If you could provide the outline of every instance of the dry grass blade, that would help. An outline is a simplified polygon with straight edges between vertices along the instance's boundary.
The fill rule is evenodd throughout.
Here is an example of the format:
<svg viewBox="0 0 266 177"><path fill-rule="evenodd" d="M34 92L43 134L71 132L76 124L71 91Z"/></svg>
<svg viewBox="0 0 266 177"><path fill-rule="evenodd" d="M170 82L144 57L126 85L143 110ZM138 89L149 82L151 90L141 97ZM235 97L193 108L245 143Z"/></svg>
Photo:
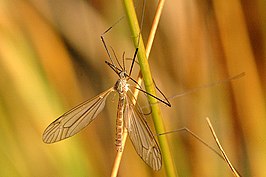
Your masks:
<svg viewBox="0 0 266 177"><path fill-rule="evenodd" d="M224 159L232 171L232 174L233 172L234 176L239 177L241 176L234 167L227 156L220 143L217 136L216 135L216 134L209 119L210 118L206 118L208 125L215 140L222 154Z"/></svg>

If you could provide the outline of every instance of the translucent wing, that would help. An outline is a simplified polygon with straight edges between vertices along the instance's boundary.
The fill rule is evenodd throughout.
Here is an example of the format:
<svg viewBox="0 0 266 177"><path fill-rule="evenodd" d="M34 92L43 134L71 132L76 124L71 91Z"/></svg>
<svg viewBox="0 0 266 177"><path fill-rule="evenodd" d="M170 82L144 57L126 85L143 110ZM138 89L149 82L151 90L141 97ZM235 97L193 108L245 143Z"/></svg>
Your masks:
<svg viewBox="0 0 266 177"><path fill-rule="evenodd" d="M127 96L127 102L124 115L125 117L125 125L128 131L131 140L133 144L136 151L143 160L154 170L158 170L161 168L162 162L162 158L161 154L160 149L155 139L144 118L140 111L136 109L137 105L134 106L131 102L131 101Z"/></svg>
<svg viewBox="0 0 266 177"><path fill-rule="evenodd" d="M102 93L91 99L84 102L70 110L61 116L49 125L45 130L43 134L43 141L46 143L53 143L65 139L74 135L80 131L95 119L96 116L103 110L107 96L115 89L111 88L106 91Z"/></svg>

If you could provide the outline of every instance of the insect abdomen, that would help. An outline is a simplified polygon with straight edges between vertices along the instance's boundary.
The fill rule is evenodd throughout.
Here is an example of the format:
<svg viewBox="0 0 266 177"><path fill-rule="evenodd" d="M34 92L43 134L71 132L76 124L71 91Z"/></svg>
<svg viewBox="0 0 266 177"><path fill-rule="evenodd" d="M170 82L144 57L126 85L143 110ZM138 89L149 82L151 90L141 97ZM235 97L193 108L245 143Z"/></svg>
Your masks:
<svg viewBox="0 0 266 177"><path fill-rule="evenodd" d="M123 130L124 126L123 125L124 107L124 99L123 97L119 97L117 113L116 126L116 144L115 142L118 151L122 151L122 146Z"/></svg>

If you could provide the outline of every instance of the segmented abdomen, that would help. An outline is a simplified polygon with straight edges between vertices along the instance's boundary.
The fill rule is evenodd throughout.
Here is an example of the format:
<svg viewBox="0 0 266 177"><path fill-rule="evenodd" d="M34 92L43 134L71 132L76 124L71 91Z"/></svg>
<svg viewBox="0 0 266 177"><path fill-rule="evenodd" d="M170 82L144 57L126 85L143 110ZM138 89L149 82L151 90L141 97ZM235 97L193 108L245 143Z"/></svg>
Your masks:
<svg viewBox="0 0 266 177"><path fill-rule="evenodd" d="M124 108L124 97L120 95L119 97L117 113L116 126L116 144L115 142L118 151L122 151L122 146L123 132L123 128L124 128L123 124Z"/></svg>

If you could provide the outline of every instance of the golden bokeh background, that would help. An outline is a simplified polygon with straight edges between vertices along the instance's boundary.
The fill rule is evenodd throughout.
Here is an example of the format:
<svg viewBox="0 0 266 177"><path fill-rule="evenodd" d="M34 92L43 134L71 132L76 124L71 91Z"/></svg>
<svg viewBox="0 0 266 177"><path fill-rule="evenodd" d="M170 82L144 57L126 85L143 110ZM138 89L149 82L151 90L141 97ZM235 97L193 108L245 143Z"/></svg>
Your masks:
<svg viewBox="0 0 266 177"><path fill-rule="evenodd" d="M104 62L108 57L100 39L101 34L124 15L122 1L111 1L59 0L55 1L39 0L1 0L0 5L0 171L0 176L36 176L40 177L55 176L110 176L116 152L115 143L115 124L117 97L110 96L103 111L93 123L76 136L61 142L49 145L42 142L42 133L50 123L70 108L87 99L92 97L114 85L117 76ZM157 85L168 97L225 79L245 71L245 76L236 80L201 89L171 100L172 108L161 105L166 130L174 130L186 126L212 146L217 147L204 118L209 117L227 154L231 161L243 176L266 177L266 113L265 97L264 93L266 84L265 70L266 60L266 2L262 0L254 1L242 0L222 1L176 0L178 1L166 1L150 57L151 70ZM233 176L225 162L202 144L185 132L181 132L167 135L178 176ZM165 176L164 168L158 172L154 172L138 157L128 139L120 167L119 176L127 177L136 176ZM119 59L125 50L127 58L132 58L134 49L126 18L105 35L107 45L113 47ZM156 2L147 0L142 33L146 42L156 8ZM142 2L135 1L137 14L141 17ZM133 76L139 71L135 65ZM149 124L152 128L151 118L147 117ZM145 106L145 101L139 104Z"/></svg>

